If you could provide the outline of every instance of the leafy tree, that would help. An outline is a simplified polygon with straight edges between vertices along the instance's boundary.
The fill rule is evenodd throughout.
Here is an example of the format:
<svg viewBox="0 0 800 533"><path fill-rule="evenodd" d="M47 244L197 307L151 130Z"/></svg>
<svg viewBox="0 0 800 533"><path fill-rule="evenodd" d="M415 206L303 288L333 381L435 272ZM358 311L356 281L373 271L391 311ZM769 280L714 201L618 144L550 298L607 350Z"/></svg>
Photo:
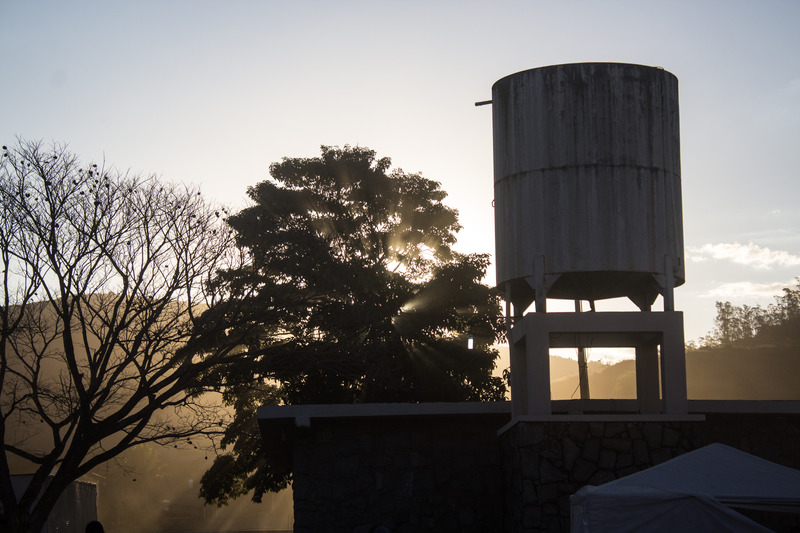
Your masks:
<svg viewBox="0 0 800 533"><path fill-rule="evenodd" d="M253 358L253 365L210 374L207 379L227 388L225 398L235 408L236 418L224 442L232 451L219 457L203 479L201 493L209 501L221 502L254 489L256 501L267 490L278 490L287 484L288 466L269 454L257 434L255 406L265 403L340 403L501 400L506 393L502 379L491 376L497 352L492 347L503 331L498 293L481 283L489 261L486 255L461 255L452 250L459 227L456 211L441 203L446 196L439 183L398 169L390 170L391 161L364 147L322 147L320 158L286 158L270 167L271 178L247 190L254 204L228 219L248 260L243 267L222 272L215 281L233 310L220 306L208 312L209 321L228 323L227 335L248 340L239 349ZM211 343L230 344L230 338L215 336Z"/></svg>
<svg viewBox="0 0 800 533"><path fill-rule="evenodd" d="M798 277L794 288L787 287L783 289L783 294L775 298L776 302L768 307L765 320L759 329L759 338L761 342L773 344L793 346L800 346L800 277Z"/></svg>
<svg viewBox="0 0 800 533"><path fill-rule="evenodd" d="M736 344L740 345L752 342L766 318L765 310L759 306L752 307L747 305L737 306L727 302L715 302L717 313L715 320L715 328L713 332L713 338L719 345L728 346Z"/></svg>
<svg viewBox="0 0 800 533"><path fill-rule="evenodd" d="M800 345L800 278L796 278L797 288L783 288L783 295L775 298L775 302L767 307L742 305L737 307L730 302L716 302L715 329L707 336L700 339L700 347L733 346L741 347L766 344L777 345Z"/></svg>
<svg viewBox="0 0 800 533"><path fill-rule="evenodd" d="M173 443L200 434L220 431L219 413L207 405L195 378L230 360L228 352L202 352L184 347L191 345L199 312L211 303L207 282L213 271L231 260L233 238L219 211L210 208L194 188L159 183L155 178L132 177L97 164L82 165L63 145L47 149L39 143L21 141L16 149L4 147L0 164L0 261L2 268L2 292L0 302L0 432L3 438L3 452L0 456L0 496L8 532L39 532L62 490L96 466L137 445L148 442ZM20 468L33 473L29 484L17 500L10 475Z"/></svg>

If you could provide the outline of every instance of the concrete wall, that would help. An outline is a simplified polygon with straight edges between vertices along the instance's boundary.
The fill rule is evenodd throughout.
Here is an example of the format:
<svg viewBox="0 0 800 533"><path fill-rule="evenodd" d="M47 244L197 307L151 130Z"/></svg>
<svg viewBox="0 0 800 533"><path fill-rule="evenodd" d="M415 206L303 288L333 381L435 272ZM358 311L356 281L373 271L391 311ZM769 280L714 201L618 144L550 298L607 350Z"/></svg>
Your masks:
<svg viewBox="0 0 800 533"><path fill-rule="evenodd" d="M455 415L447 417L407 417L328 419L313 420L310 427L297 434L295 442L293 492L295 497L295 532L356 531L367 533L381 524L393 532L413 531L498 532L501 521L500 466L496 433L508 416L477 415L469 417Z"/></svg>
<svg viewBox="0 0 800 533"><path fill-rule="evenodd" d="M704 442L719 442L779 464L800 470L800 414L784 413L763 414L755 413L708 413L704 425Z"/></svg>

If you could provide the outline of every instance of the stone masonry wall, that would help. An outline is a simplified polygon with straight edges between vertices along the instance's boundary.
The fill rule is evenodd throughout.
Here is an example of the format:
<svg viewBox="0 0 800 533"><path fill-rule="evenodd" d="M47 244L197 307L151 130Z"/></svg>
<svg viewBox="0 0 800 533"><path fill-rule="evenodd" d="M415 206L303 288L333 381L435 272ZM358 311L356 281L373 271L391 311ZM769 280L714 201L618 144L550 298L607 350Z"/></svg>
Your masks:
<svg viewBox="0 0 800 533"><path fill-rule="evenodd" d="M644 469L701 446L703 422L649 421L576 421L528 422L520 421L500 436L504 491L504 530L510 532L568 532L570 511L569 496L587 484L598 485Z"/></svg>
<svg viewBox="0 0 800 533"><path fill-rule="evenodd" d="M395 417L387 418L313 419L310 427L296 435L294 450L294 472L295 532L369 532L380 524L391 531L488 532L501 531L500 465L497 432L508 420L508 416L462 416L448 417Z"/></svg>

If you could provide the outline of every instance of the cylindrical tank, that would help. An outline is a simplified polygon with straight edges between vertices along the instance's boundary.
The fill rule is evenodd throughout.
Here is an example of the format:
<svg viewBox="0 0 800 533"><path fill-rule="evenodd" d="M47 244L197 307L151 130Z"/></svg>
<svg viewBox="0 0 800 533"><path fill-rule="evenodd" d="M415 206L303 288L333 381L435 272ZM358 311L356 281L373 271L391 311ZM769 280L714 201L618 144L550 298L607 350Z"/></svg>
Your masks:
<svg viewBox="0 0 800 533"><path fill-rule="evenodd" d="M657 295L685 282L680 175L678 78L661 68L617 63L583 63L549 66L520 72L498 80L492 87L494 150L497 285L513 292L515 307L532 302L538 289L553 298L592 300L626 296L635 302L653 303Z"/></svg>

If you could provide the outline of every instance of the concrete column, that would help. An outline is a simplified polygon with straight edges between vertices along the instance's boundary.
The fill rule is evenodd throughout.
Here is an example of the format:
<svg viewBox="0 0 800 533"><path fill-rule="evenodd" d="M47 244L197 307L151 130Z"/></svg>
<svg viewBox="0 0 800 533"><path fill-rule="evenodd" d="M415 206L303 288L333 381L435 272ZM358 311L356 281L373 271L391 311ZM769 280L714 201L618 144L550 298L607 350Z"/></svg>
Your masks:
<svg viewBox="0 0 800 533"><path fill-rule="evenodd" d="M526 342L526 337L524 336L517 342L513 342L512 336L509 336L509 342L511 373L511 387L512 417L514 418L527 414L528 396L528 387L527 376L528 372ZM513 329L520 328L524 328L525 324L521 322Z"/></svg>
<svg viewBox="0 0 800 533"><path fill-rule="evenodd" d="M590 394L588 372L588 365L586 359L586 350L584 346L577 346L579 386L580 393L580 397L582 400L586 400L590 399ZM582 302L579 300L575 300L575 309L576 313L582 312Z"/></svg>
<svg viewBox="0 0 800 533"><path fill-rule="evenodd" d="M685 348L683 330L683 312L665 313L663 329L663 338L661 354L661 379L662 383L663 409L664 414L683 414L688 412L688 406L686 380Z"/></svg>
<svg viewBox="0 0 800 533"><path fill-rule="evenodd" d="M658 346L654 344L635 347L635 365L637 398L639 405L639 414L656 414L661 412L659 377L658 350Z"/></svg>
<svg viewBox="0 0 800 533"><path fill-rule="evenodd" d="M527 415L552 415L549 362L550 332L546 322L546 317L539 313L534 313L526 316L526 341L528 392Z"/></svg>
<svg viewBox="0 0 800 533"><path fill-rule="evenodd" d="M545 257L542 255L536 257L535 270L534 268L535 276L535 283L534 287L535 291L535 295L536 313L546 313L546 303L545 272Z"/></svg>
<svg viewBox="0 0 800 533"><path fill-rule="evenodd" d="M665 275L664 277L665 281L663 289L664 311L668 311L670 312L674 311L674 285L675 283L674 278L672 257L668 255L665 255L664 260L664 271Z"/></svg>

